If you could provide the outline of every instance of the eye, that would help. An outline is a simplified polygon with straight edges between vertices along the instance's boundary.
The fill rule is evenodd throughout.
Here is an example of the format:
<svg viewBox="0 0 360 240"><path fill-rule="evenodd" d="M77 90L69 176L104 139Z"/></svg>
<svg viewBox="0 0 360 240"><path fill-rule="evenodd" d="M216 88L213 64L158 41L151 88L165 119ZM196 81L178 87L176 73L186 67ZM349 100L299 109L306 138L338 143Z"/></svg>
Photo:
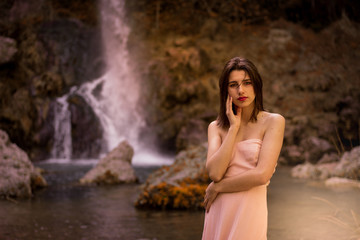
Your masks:
<svg viewBox="0 0 360 240"><path fill-rule="evenodd" d="M251 85L253 83L251 81L247 81L243 84L247 85Z"/></svg>
<svg viewBox="0 0 360 240"><path fill-rule="evenodd" d="M230 88L234 88L238 87L238 84L236 83L230 83L229 86Z"/></svg>

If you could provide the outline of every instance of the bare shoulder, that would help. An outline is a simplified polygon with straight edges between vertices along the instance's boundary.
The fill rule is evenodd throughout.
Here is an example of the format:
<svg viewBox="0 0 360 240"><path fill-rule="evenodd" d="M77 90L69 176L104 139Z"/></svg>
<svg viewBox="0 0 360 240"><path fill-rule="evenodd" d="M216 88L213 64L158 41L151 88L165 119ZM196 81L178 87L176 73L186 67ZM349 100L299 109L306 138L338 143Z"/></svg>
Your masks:
<svg viewBox="0 0 360 240"><path fill-rule="evenodd" d="M264 112L264 117L265 123L267 127L267 129L272 128L284 128L285 126L285 118L281 115L276 113L272 113L266 112L265 114Z"/></svg>
<svg viewBox="0 0 360 240"><path fill-rule="evenodd" d="M208 133L210 137L210 135L213 136L219 136L221 139L224 133L224 130L219 126L217 120L215 120L211 122L208 127Z"/></svg>
<svg viewBox="0 0 360 240"><path fill-rule="evenodd" d="M209 128L219 128L217 120L212 121L209 125Z"/></svg>

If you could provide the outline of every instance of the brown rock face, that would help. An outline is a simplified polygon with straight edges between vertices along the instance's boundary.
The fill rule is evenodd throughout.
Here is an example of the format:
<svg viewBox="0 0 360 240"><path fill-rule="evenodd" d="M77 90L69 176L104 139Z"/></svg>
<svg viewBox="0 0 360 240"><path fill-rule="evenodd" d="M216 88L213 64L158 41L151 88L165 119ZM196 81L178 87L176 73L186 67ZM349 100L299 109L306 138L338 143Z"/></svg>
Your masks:
<svg viewBox="0 0 360 240"><path fill-rule="evenodd" d="M84 177L80 179L80 184L99 184L97 185L106 184L113 184L128 183L137 182L138 180L133 169L131 165L132 158L134 153L133 148L125 141L123 141L105 157L101 159L97 165L87 173Z"/></svg>
<svg viewBox="0 0 360 240"><path fill-rule="evenodd" d="M101 151L104 144L102 142L103 129L101 125L100 121L96 115L93 110L81 96L75 94L68 97L69 106L69 110L71 114L71 121L72 153L72 158L76 159L83 158L97 158Z"/></svg>
<svg viewBox="0 0 360 240"><path fill-rule="evenodd" d="M13 39L0 36L0 65L8 62L12 60L14 56L17 51L16 45L16 41Z"/></svg>
<svg viewBox="0 0 360 240"><path fill-rule="evenodd" d="M30 198L34 189L38 187L44 187L48 185L37 169L33 166L26 153L14 144L9 141L8 136L4 131L0 130L0 196L7 197Z"/></svg>
<svg viewBox="0 0 360 240"><path fill-rule="evenodd" d="M254 62L263 78L264 106L268 111L282 114L286 119L284 146L282 153L282 164L293 165L308 161L312 163L318 162L324 154L337 153L342 144L347 151L353 146L359 145L360 91L359 64L354 64L360 60L359 47L360 25L343 15L341 19L332 23L318 33L296 24L283 20L269 21L265 24L249 25L234 22L222 22L219 16L216 26L205 21L203 25L198 26L194 25L192 31L184 33L167 29L168 25L163 25L164 31L160 28L156 34L150 31L141 35L135 23L129 44L140 63L146 81L143 94L143 106L150 102L152 106L144 110L145 117L163 147L178 151L183 150L194 131L190 131L191 122L199 120L209 123L215 119L219 108L218 91L218 78L226 61L235 56L247 57ZM138 42L141 42L143 47L137 50ZM210 29L217 29L216 34Z"/></svg>
<svg viewBox="0 0 360 240"><path fill-rule="evenodd" d="M136 207L141 208L179 209L201 209L203 206L203 200L206 188L210 181L205 169L207 147L203 145L189 147L188 149L182 151L177 155L174 163L169 166L165 166L154 172L149 176L143 187L143 191L138 198L135 204Z"/></svg>
<svg viewBox="0 0 360 240"><path fill-rule="evenodd" d="M59 0L49 1L42 0L38 1L34 0L24 1L3 0L0 4L0 67L0 128L6 130L12 141L27 152L33 161L46 159L50 156L52 145L54 141L53 114L54 98L61 96L72 87L100 76L103 72L104 63L101 54L100 31L98 27L96 7L98 2L91 0L85 3L81 1L73 1L69 4Z"/></svg>

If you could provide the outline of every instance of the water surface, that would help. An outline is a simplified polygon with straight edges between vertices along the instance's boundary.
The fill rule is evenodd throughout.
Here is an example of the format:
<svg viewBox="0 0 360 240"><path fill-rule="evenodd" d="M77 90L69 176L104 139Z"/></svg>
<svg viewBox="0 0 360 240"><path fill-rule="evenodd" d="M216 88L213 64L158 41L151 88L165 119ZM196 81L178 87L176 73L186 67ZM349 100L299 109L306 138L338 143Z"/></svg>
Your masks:
<svg viewBox="0 0 360 240"><path fill-rule="evenodd" d="M0 200L0 239L8 240L19 239L105 239L163 240L201 239L204 215L203 211L171 211L137 210L133 205L140 191L140 184L95 187L81 186L76 183L77 179L81 178L91 166L80 164L37 164L49 171L45 176L51 186L47 188L36 192L34 198L30 200L20 200L15 202ZM268 240L306 240L323 239L332 240L351 239L357 234L352 232L354 223L350 210L360 214L360 191L355 189L330 189L317 182L294 179L290 177L289 168L279 168L272 179L268 191L269 223ZM150 172L158 167L136 167L136 171L142 183ZM334 223L334 218L340 221ZM333 204L323 202L327 200Z"/></svg>

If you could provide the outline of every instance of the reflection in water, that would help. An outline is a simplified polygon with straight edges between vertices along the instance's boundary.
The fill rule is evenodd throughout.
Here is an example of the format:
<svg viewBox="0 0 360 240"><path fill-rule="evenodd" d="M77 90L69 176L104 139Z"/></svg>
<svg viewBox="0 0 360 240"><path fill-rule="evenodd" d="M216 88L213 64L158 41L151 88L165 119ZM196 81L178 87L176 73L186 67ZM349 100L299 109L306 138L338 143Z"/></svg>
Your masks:
<svg viewBox="0 0 360 240"><path fill-rule="evenodd" d="M202 211L166 211L138 210L134 208L133 204L139 193L139 185L134 184L115 186L87 187L76 185L75 181L81 177L91 166L87 165L61 164L51 164L47 163L40 166L49 172L46 177L50 185L47 189L36 192L34 199L19 201L17 204L9 201L0 200L0 213L2 217L0 221L0 239L116 239L154 239L161 240L200 239L203 225L203 219L204 215ZM350 208L360 214L360 207L358 203L360 198L360 191L352 189L337 190L325 188L321 184L302 180L292 179L287 168L279 168L271 181L268 192L269 212L269 240L302 240L325 239L332 240L347 239L354 234L348 229L323 219L327 216L334 216L345 221L349 221L345 213L350 213ZM136 171L141 181L145 180L148 173L156 169L156 167L136 167ZM336 207L330 205L313 197L325 199L333 203Z"/></svg>

